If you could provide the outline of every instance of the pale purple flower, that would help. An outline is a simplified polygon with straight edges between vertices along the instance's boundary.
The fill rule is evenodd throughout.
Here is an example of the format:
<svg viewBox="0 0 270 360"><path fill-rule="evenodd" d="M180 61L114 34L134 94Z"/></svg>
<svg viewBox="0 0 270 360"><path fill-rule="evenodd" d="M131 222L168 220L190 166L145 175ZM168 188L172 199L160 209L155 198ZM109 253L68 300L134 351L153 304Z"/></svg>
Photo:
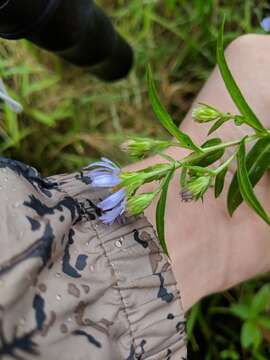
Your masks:
<svg viewBox="0 0 270 360"><path fill-rule="evenodd" d="M91 181L91 185L94 187L107 188L111 188L117 186L121 181L119 177L120 172L120 168L115 164L108 159L104 158L101 158L102 161L96 162L87 167L89 168L93 168L93 170L91 170L83 176L88 177L89 177Z"/></svg>
<svg viewBox="0 0 270 360"><path fill-rule="evenodd" d="M118 166L108 159L104 158L101 158L101 161L92 164L87 168L89 169L93 168L87 173L83 176L89 177L91 181L91 185L95 187L104 188L113 188L121 183L120 174L121 170ZM126 194L125 189L121 188L121 189L114 192L106 198L97 204L97 207L102 210L102 214L100 220L105 224L110 225L124 213L125 209L126 200L125 198Z"/></svg>
<svg viewBox="0 0 270 360"><path fill-rule="evenodd" d="M103 211L103 215L99 218L103 223L111 225L112 223L124 213L125 209L126 200L125 197L126 194L125 189L121 189L116 192L113 193L108 197L96 205Z"/></svg>
<svg viewBox="0 0 270 360"><path fill-rule="evenodd" d="M265 32L269 32L270 30L270 16L269 16L265 18L261 21L261 26L264 30Z"/></svg>

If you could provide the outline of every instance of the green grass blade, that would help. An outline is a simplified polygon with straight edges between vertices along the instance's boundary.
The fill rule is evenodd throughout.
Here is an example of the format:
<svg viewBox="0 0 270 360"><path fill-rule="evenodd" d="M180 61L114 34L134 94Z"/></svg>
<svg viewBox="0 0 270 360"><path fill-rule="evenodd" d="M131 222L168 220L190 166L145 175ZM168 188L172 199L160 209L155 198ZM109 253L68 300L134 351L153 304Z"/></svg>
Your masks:
<svg viewBox="0 0 270 360"><path fill-rule="evenodd" d="M191 138L186 134L180 130L178 128L174 123L171 117L166 110L162 104L157 94L156 88L154 82L152 73L150 67L148 67L147 76L148 86L150 98L153 110L156 116L164 127L166 128L168 132L178 140L182 147L187 148L196 152L201 152L200 148L194 144Z"/></svg>
<svg viewBox="0 0 270 360"><path fill-rule="evenodd" d="M270 219L260 203L257 198L253 190L253 188L249 178L248 173L246 166L245 138L244 138L239 147L237 155L237 160L238 168L237 175L241 194L246 203L270 226Z"/></svg>
<svg viewBox="0 0 270 360"><path fill-rule="evenodd" d="M217 45L217 61L223 80L230 95L235 104L245 119L245 123L252 127L258 132L267 132L263 126L253 111L247 103L240 90L234 79L226 61L224 53L224 43L223 39L224 33L224 19L223 21L219 33Z"/></svg>
<svg viewBox="0 0 270 360"><path fill-rule="evenodd" d="M159 201L156 210L156 220L157 232L159 240L165 254L169 256L165 238L165 215L167 196L169 185L171 180L174 173L174 169L173 171L170 171L165 179Z"/></svg>
<svg viewBox="0 0 270 360"><path fill-rule="evenodd" d="M249 152L246 158L246 167L251 184L253 189L260 180L264 174L269 168L270 164L270 137L259 139ZM235 211L241 204L243 200L239 187L237 172L236 172L230 185L228 193L227 202L227 206L231 217Z"/></svg>

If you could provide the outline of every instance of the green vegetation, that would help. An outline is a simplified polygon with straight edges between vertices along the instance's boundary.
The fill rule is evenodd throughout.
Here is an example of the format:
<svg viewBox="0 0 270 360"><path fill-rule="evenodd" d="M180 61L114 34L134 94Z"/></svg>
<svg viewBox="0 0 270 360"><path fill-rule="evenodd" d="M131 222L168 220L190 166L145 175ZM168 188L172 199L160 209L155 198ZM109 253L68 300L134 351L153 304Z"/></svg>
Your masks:
<svg viewBox="0 0 270 360"><path fill-rule="evenodd" d="M24 114L18 117L5 106L0 116L0 155L18 159L36 167L45 175L74 170L101 156L107 156L121 164L126 164L131 160L119 149L119 145L130 135L155 137L166 140L168 136L155 118L147 93L146 68L150 63L158 85L160 98L178 126L216 62L216 44L221 15L224 11L227 15L225 38L226 44L242 33L261 32L259 24L266 1L206 0L102 0L98 2L105 7L124 36L129 40L136 52L136 66L128 79L114 84L104 84L85 73L36 48L25 41L14 42L0 41L0 75L8 85L11 94L23 104L25 109ZM270 279L264 278L251 281L228 292L209 297L193 308L189 315L187 327L190 340L189 348L190 359L211 360L225 359L264 360L270 359L270 338L269 303L270 291L268 286L261 287Z"/></svg>

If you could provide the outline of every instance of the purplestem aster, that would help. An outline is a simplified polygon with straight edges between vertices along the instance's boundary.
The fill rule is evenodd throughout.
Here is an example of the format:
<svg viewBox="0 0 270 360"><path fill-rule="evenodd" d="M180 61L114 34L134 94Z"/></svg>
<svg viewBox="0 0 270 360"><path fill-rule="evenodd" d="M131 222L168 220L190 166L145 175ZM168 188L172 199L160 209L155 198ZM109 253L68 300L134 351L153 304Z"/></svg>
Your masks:
<svg viewBox="0 0 270 360"><path fill-rule="evenodd" d="M102 214L100 220L104 223L110 225L118 218L123 214L125 210L126 200L126 193L125 189L121 188L117 190L114 189L121 183L120 175L121 169L114 163L108 159L104 158L101 158L101 161L91 164L88 168L93 169L84 175L90 178L92 186L100 188L108 188L112 190L112 194L97 204L97 207L102 210Z"/></svg>

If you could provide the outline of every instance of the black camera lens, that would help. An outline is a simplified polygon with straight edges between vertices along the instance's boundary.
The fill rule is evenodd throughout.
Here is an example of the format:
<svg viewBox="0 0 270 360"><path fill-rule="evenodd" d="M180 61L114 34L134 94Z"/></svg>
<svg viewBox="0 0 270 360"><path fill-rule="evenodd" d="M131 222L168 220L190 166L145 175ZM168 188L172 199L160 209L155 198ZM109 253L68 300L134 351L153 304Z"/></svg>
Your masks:
<svg viewBox="0 0 270 360"><path fill-rule="evenodd" d="M103 79L109 81L117 80L126 76L132 67L133 61L133 53L131 48L128 44L114 29L110 20L101 9L93 1L85 0L14 0L0 1L0 36L7 39L16 39L25 38L37 45L62 57L71 63L78 66L88 68L90 72Z"/></svg>

